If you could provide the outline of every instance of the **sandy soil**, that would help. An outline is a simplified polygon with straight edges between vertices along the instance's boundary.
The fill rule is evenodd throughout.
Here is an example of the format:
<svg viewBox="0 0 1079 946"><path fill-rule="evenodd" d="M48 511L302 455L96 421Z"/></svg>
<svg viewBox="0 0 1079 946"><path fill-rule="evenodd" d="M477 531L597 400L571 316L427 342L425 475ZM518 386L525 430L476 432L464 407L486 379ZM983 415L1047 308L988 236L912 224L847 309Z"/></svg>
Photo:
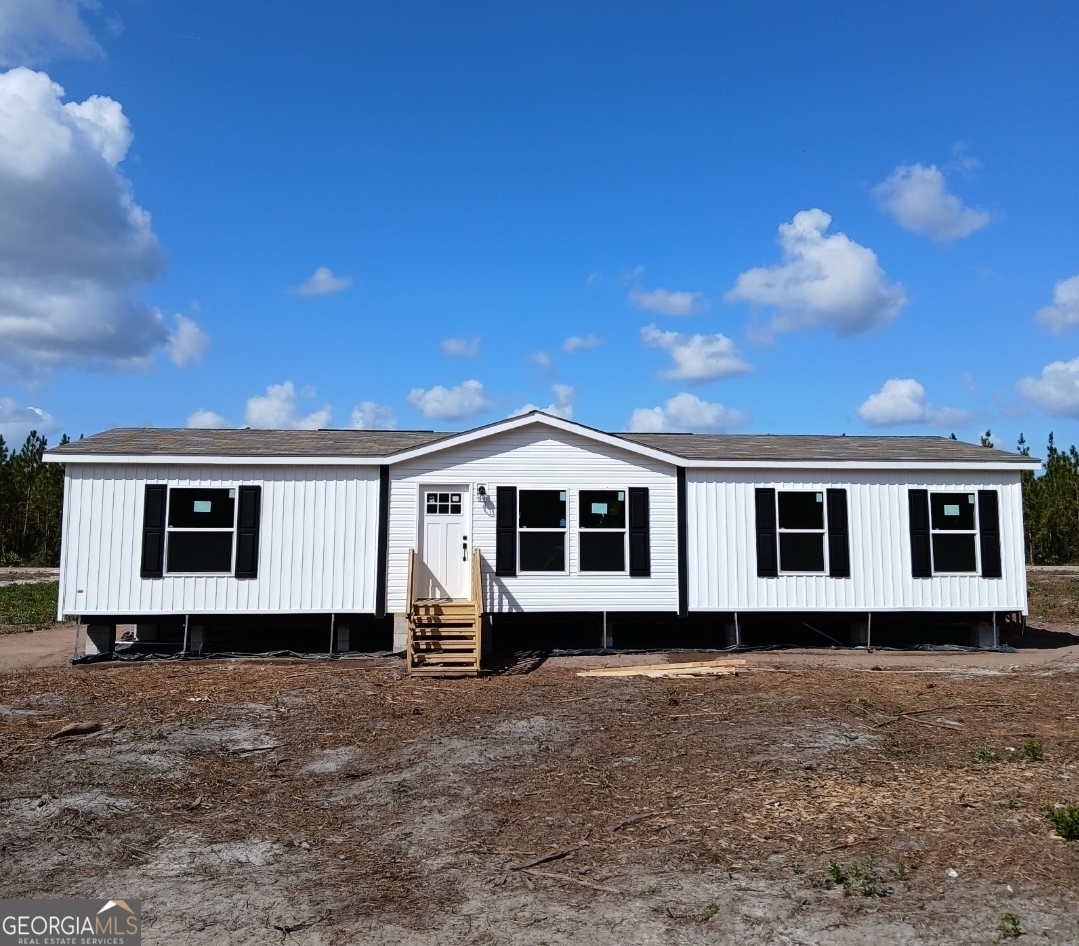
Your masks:
<svg viewBox="0 0 1079 946"><path fill-rule="evenodd" d="M76 633L76 624L66 623L36 630L9 634L0 634L0 669L9 671L36 668L65 666L69 664L74 653Z"/></svg>
<svg viewBox="0 0 1079 946"><path fill-rule="evenodd" d="M1079 801L1079 746L1072 656L1016 667L1013 655L917 655L926 674L808 664L832 655L751 654L752 669L737 676L690 680L580 679L575 670L603 658L532 660L483 679L410 682L396 660L108 664L0 673L0 896L66 895L142 897L148 943L608 944L637 943L983 943L995 941L1002 915L1016 914L1026 943L1074 943L1079 935L1079 844L1054 837L1044 806ZM50 740L61 727L80 720L102 723L94 734ZM1045 757L1032 761L1022 748L1037 740ZM833 872L846 873L851 893L835 883Z"/></svg>

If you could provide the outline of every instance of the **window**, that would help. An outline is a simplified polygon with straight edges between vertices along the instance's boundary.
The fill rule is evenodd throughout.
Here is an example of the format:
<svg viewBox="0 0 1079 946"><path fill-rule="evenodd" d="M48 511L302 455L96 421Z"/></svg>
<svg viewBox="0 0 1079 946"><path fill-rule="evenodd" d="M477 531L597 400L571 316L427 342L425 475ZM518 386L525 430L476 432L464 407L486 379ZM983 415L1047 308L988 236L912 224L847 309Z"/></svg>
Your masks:
<svg viewBox="0 0 1079 946"><path fill-rule="evenodd" d="M976 493L930 493L931 541L934 573L977 573L977 540Z"/></svg>
<svg viewBox="0 0 1079 946"><path fill-rule="evenodd" d="M779 560L780 572L797 573L825 573L825 508L823 491L779 491L777 495L778 504Z"/></svg>
<svg viewBox="0 0 1079 946"><path fill-rule="evenodd" d="M580 516L579 535L580 545L579 566L581 572L626 572L626 492L622 490L581 490L579 494L579 512Z"/></svg>
<svg viewBox="0 0 1079 946"><path fill-rule="evenodd" d="M426 497L426 514L445 514L460 515L462 511L461 493L437 492L427 492Z"/></svg>
<svg viewBox="0 0 1079 946"><path fill-rule="evenodd" d="M566 572L566 538L567 492L563 490L536 490L520 489L519 494L518 514L519 534L519 566L521 572Z"/></svg>
<svg viewBox="0 0 1079 946"><path fill-rule="evenodd" d="M166 552L166 570L171 573L231 573L233 569L233 533L235 522L236 490L224 488L171 488L168 493L168 530Z"/></svg>

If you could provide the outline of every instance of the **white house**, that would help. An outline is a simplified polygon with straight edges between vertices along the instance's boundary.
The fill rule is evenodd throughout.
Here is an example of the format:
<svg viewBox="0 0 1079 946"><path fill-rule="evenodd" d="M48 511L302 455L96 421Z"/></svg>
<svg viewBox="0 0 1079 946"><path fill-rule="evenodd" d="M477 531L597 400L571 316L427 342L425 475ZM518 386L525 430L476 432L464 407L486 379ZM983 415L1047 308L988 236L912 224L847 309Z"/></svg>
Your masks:
<svg viewBox="0 0 1079 946"><path fill-rule="evenodd" d="M1027 612L1020 475L1039 466L1032 458L935 437L610 434L537 412L464 432L114 429L49 451L47 460L66 464L59 613L105 629L120 623L198 622L300 616L335 626L396 615L394 646L404 648L407 619L424 612L448 626L454 602L469 602L497 639L500 615L552 612L711 614L728 624L754 612L845 613L860 621L884 612L952 612L982 619Z"/></svg>

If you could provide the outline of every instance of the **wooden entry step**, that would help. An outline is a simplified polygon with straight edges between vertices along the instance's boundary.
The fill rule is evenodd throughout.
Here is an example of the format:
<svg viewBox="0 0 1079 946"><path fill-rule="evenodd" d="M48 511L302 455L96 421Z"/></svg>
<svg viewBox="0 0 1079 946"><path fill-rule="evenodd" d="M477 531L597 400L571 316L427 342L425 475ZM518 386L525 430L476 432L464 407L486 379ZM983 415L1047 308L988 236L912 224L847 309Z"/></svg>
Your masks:
<svg viewBox="0 0 1079 946"><path fill-rule="evenodd" d="M407 668L410 675L439 675L454 676L478 674L480 669L482 610L479 550L473 548L472 565L472 596L469 600L453 599L414 599L413 579L416 552L410 549L407 588L408 638L406 652Z"/></svg>

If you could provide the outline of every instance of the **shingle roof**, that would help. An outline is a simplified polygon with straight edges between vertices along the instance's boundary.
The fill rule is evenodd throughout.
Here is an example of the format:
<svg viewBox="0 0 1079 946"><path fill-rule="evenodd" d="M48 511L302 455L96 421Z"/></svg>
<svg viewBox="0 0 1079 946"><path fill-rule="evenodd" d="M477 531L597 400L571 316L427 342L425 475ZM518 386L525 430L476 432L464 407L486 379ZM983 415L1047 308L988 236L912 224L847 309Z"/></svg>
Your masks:
<svg viewBox="0 0 1079 946"><path fill-rule="evenodd" d="M273 430L238 429L218 430L152 428L116 428L49 450L55 455L163 456L305 457L335 456L350 457L384 457L454 435L435 431Z"/></svg>
<svg viewBox="0 0 1079 946"><path fill-rule="evenodd" d="M427 431L279 430L228 429L212 430L152 428L116 428L50 450L50 454L78 456L263 457L271 458L334 457L385 457L454 437L455 433ZM626 441L689 460L790 462L805 461L838 461L1031 463L1029 457L940 437L781 435L719 435L676 433L629 433L612 435Z"/></svg>
<svg viewBox="0 0 1079 946"><path fill-rule="evenodd" d="M852 461L877 461L1030 463L1030 457L937 436L833 436L811 435L718 435L673 433L619 434L626 440L691 460Z"/></svg>

